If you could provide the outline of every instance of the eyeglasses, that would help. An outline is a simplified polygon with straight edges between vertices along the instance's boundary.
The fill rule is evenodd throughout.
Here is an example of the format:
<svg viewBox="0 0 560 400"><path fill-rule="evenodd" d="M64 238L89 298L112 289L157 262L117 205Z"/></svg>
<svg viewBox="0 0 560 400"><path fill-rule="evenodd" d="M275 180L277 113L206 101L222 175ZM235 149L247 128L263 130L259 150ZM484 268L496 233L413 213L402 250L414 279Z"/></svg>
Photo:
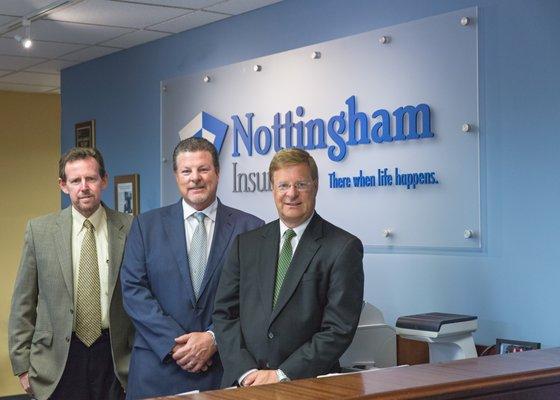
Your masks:
<svg viewBox="0 0 560 400"><path fill-rule="evenodd" d="M275 186L278 191L282 193L286 192L292 187L294 187L297 191L301 192L305 192L310 191L313 186L313 182L303 181L302 181L292 184L284 182L281 182L276 185Z"/></svg>

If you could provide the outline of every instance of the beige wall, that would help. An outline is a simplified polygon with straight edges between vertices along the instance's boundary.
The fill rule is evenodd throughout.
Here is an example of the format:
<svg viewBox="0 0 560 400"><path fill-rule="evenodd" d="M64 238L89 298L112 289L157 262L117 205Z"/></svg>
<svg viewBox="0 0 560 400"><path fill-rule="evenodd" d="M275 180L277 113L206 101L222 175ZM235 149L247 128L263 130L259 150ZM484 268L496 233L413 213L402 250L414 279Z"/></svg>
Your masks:
<svg viewBox="0 0 560 400"><path fill-rule="evenodd" d="M0 281L0 396L22 393L17 378L12 374L7 345L7 328L9 311L13 286L19 261L26 221L30 218L60 209L60 193L57 186L57 163L60 156L60 94L36 94L0 91L0 182L1 186L0 227L0 255L2 274Z"/></svg>

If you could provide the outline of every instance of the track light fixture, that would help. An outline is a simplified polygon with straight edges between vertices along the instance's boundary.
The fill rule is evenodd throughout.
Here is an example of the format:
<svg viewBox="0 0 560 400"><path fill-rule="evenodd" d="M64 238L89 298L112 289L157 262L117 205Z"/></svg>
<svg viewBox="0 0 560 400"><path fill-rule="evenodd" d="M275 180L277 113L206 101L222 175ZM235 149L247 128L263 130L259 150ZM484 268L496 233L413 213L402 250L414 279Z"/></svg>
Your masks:
<svg viewBox="0 0 560 400"><path fill-rule="evenodd" d="M24 27L25 31L25 36L23 37L19 35L17 35L14 37L17 42L22 44L24 48L28 49L32 47L33 43L31 39L31 31L30 27L31 23L30 19L22 18L22 26Z"/></svg>

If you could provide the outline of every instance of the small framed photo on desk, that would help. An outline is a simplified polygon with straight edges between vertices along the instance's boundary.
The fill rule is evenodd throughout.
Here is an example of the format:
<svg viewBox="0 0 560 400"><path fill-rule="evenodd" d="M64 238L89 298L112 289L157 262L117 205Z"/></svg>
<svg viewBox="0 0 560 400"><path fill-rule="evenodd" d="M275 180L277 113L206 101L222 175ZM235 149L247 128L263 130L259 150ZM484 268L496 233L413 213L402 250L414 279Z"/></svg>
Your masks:
<svg viewBox="0 0 560 400"><path fill-rule="evenodd" d="M114 176L114 184L115 206L117 211L134 215L139 215L139 174L132 174L130 175Z"/></svg>
<svg viewBox="0 0 560 400"><path fill-rule="evenodd" d="M503 339L498 338L496 341L496 346L497 354L503 354L514 353L532 350L539 349L541 348L541 344L536 342L519 341L515 340Z"/></svg>
<svg viewBox="0 0 560 400"><path fill-rule="evenodd" d="M95 120L90 120L88 121L82 122L75 124L75 147L84 147L95 148Z"/></svg>

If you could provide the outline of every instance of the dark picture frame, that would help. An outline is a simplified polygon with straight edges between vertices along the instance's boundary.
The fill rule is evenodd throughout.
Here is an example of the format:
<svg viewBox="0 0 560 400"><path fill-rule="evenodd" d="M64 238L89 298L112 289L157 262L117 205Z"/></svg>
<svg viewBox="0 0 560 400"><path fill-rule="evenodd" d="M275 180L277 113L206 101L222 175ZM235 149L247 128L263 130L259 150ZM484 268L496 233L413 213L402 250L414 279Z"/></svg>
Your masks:
<svg viewBox="0 0 560 400"><path fill-rule="evenodd" d="M505 354L540 349L542 344L537 342L532 342L513 340L497 338L496 341L496 354Z"/></svg>
<svg viewBox="0 0 560 400"><path fill-rule="evenodd" d="M139 202L139 174L132 174L128 175L114 176L114 184L115 210L133 215L138 215L140 211Z"/></svg>
<svg viewBox="0 0 560 400"><path fill-rule="evenodd" d="M75 124L75 147L89 147L94 148L96 143L95 142L95 120L90 120Z"/></svg>

